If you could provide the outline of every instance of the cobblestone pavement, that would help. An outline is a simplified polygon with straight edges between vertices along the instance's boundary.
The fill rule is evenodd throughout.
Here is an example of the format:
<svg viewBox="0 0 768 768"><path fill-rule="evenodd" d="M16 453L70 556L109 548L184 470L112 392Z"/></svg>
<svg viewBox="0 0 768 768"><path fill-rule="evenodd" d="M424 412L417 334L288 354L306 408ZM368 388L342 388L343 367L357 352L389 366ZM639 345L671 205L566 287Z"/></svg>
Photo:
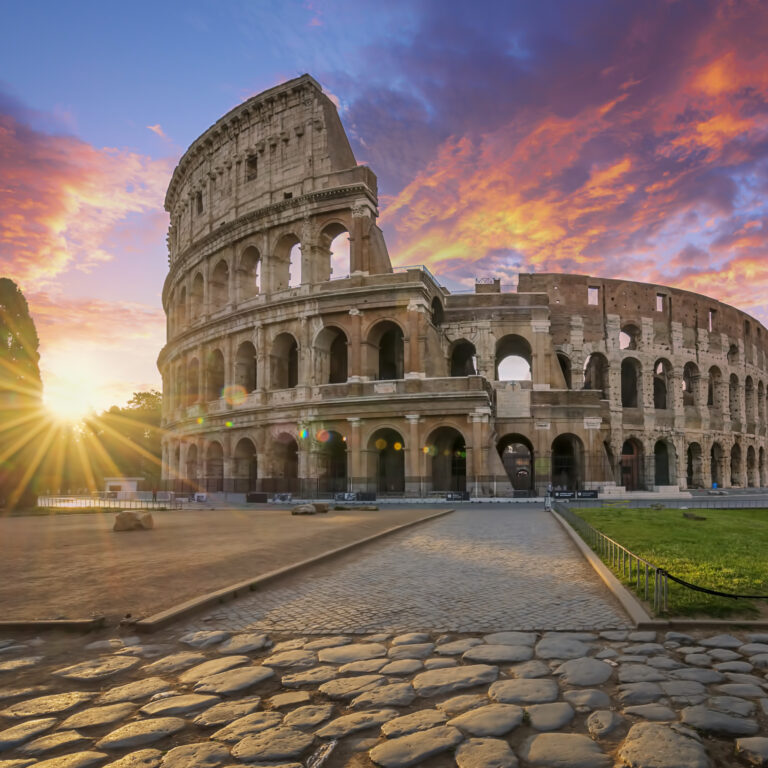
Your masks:
<svg viewBox="0 0 768 768"><path fill-rule="evenodd" d="M434 631L487 632L512 628L520 630L568 630L627 627L629 622L624 612L555 520L538 505L512 505L463 508L436 520L416 527L266 587L197 619L191 628L213 625L233 630L248 628L270 631L325 632L412 631L417 628Z"/></svg>
<svg viewBox="0 0 768 768"><path fill-rule="evenodd" d="M193 633L170 632L149 638L128 637L0 640L0 768L225 768L245 765L302 768L326 753L324 768L404 768L413 765L435 768L724 768L741 764L767 765L768 757L768 647L768 633L664 633L624 630L592 632L409 633L405 634L270 636L256 632L234 634L213 628Z"/></svg>

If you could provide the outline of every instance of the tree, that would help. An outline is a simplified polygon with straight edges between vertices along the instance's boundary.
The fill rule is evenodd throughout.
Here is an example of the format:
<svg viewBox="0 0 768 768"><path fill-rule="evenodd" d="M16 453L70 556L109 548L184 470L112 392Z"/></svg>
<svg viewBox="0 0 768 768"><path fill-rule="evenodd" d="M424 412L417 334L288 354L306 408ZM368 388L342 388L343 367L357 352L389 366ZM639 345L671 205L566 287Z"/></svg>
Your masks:
<svg viewBox="0 0 768 768"><path fill-rule="evenodd" d="M37 464L34 459L34 450L42 405L42 385L39 368L39 339L24 295L13 281L7 278L0 278L0 507L32 503L35 495L33 474Z"/></svg>

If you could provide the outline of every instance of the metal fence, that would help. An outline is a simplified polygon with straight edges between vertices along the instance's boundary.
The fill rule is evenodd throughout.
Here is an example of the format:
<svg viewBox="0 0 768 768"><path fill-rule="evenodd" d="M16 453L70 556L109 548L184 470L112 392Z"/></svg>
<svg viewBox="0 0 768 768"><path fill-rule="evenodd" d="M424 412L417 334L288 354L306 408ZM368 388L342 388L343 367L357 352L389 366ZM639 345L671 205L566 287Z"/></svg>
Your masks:
<svg viewBox="0 0 768 768"><path fill-rule="evenodd" d="M140 498L126 499L114 498L107 495L45 495L38 497L38 506L54 509L87 509L98 508L122 510L132 509L153 510L180 509L183 505L171 495L165 499L146 499Z"/></svg>

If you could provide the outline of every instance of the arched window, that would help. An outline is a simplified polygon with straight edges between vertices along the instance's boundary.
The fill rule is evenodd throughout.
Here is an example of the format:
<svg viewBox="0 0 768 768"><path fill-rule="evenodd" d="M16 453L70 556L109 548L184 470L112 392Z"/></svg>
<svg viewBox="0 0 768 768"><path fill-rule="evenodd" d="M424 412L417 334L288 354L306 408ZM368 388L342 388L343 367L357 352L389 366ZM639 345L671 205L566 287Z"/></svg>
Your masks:
<svg viewBox="0 0 768 768"><path fill-rule="evenodd" d="M204 315L204 279L201 273L197 272L194 277L190 297L190 311L189 315L191 319L195 311L198 317Z"/></svg>
<svg viewBox="0 0 768 768"><path fill-rule="evenodd" d="M601 399L609 399L609 364L607 359L602 353L592 353L585 362L584 377L584 389L589 390L595 390L601 392Z"/></svg>
<svg viewBox="0 0 768 768"><path fill-rule="evenodd" d="M229 269L226 261L222 260L217 263L212 273L209 287L210 301L211 302L210 311L215 312L225 308L228 302L229 294Z"/></svg>
<svg viewBox="0 0 768 768"><path fill-rule="evenodd" d="M557 355L557 359L565 381L565 385L567 389L571 389L571 362L568 356L564 353L558 351Z"/></svg>
<svg viewBox="0 0 768 768"><path fill-rule="evenodd" d="M711 476L713 487L722 487L724 475L724 451L719 443L713 442L710 452L711 472Z"/></svg>
<svg viewBox="0 0 768 768"><path fill-rule="evenodd" d="M253 246L249 246L243 252L241 256L237 277L238 277L238 293L239 301L246 301L258 295L261 289L261 259L260 254L257 248Z"/></svg>
<svg viewBox="0 0 768 768"><path fill-rule="evenodd" d="M674 484L675 480L675 457L674 446L670 443L664 440L658 440L654 445L655 485L660 486L668 486Z"/></svg>
<svg viewBox="0 0 768 768"><path fill-rule="evenodd" d="M748 487L757 487L759 483L757 472L757 464L756 455L754 447L750 445L747 449L747 483Z"/></svg>
<svg viewBox="0 0 768 768"><path fill-rule="evenodd" d="M240 344L237 350L235 368L235 385L240 388L246 393L253 392L257 387L257 375L256 352L254 345L247 341Z"/></svg>
<svg viewBox="0 0 768 768"><path fill-rule="evenodd" d="M272 389L284 389L296 387L298 383L298 345L294 337L289 333L280 333L273 342L270 354L270 385Z"/></svg>
<svg viewBox="0 0 768 768"><path fill-rule="evenodd" d="M209 353L206 359L206 400L211 401L222 397L225 381L225 371L224 358L222 352L218 349L213 349Z"/></svg>
<svg viewBox="0 0 768 768"><path fill-rule="evenodd" d="M671 404L669 397L670 390L671 366L667 360L661 359L654 364L653 390L654 404L654 408L658 410L663 410L669 408Z"/></svg>
<svg viewBox="0 0 768 768"><path fill-rule="evenodd" d="M182 286L179 292L176 307L176 327L177 331L181 331L186 327L187 321L187 294L186 287Z"/></svg>
<svg viewBox="0 0 768 768"><path fill-rule="evenodd" d="M640 348L641 331L638 327L632 324L626 324L621 329L619 336L619 347L623 350L636 350Z"/></svg>
<svg viewBox="0 0 768 768"><path fill-rule="evenodd" d="M497 381L514 381L531 380L532 362L532 350L527 340L517 335L510 335L502 337L497 343L495 362Z"/></svg>
<svg viewBox="0 0 768 768"><path fill-rule="evenodd" d="M320 246L319 263L314 265L317 280L321 282L331 280L347 278L351 274L350 253L350 240L348 231L341 223L335 222L325 226L320 235Z"/></svg>
<svg viewBox="0 0 768 768"><path fill-rule="evenodd" d="M431 319L432 323L435 327L439 327L444 321L444 311L442 303L438 297L434 297L431 303Z"/></svg>
<svg viewBox="0 0 768 768"><path fill-rule="evenodd" d="M193 444L187 448L186 455L186 466L185 471L187 482L194 486L198 485L198 458L197 447Z"/></svg>
<svg viewBox="0 0 768 768"><path fill-rule="evenodd" d="M314 379L316 384L328 384L345 383L348 378L348 346L346 334L339 328L330 326L323 329L316 338L314 346L315 368L315 374Z"/></svg>
<svg viewBox="0 0 768 768"><path fill-rule="evenodd" d="M200 398L199 375L199 363L197 358L193 358L189 363L187 367L187 403L190 405L196 403Z"/></svg>
<svg viewBox="0 0 768 768"><path fill-rule="evenodd" d="M477 374L476 361L476 350L474 344L462 339L454 343L451 348L450 363L450 376L454 377L459 376L472 376Z"/></svg>
<svg viewBox="0 0 768 768"><path fill-rule="evenodd" d="M282 237L277 243L269 263L269 281L268 290L277 291L284 290L301 282L300 245L299 238L291 233Z"/></svg>
<svg viewBox="0 0 768 768"><path fill-rule="evenodd" d="M385 380L402 379L404 375L404 339L402 330L396 323L389 321L383 321L376 324L371 330L368 336L368 346L375 354L374 377L379 380Z"/></svg>
<svg viewBox="0 0 768 768"><path fill-rule="evenodd" d="M739 421L740 417L739 388L738 378L735 374L731 374L729 381L729 411L731 420L735 421Z"/></svg>
<svg viewBox="0 0 768 768"><path fill-rule="evenodd" d="M622 407L631 408L635 408L640 407L639 389L639 385L641 378L641 369L640 362L633 358L626 358L622 361L621 368L621 395Z"/></svg>
<svg viewBox="0 0 768 768"><path fill-rule="evenodd" d="M722 375L719 368L713 366L709 369L708 378L708 388L707 405L716 411L720 410L721 406Z"/></svg>
<svg viewBox="0 0 768 768"><path fill-rule="evenodd" d="M685 364L683 371L683 402L684 406L693 406L697 405L697 390L699 378L699 373L697 365L691 361Z"/></svg>
<svg viewBox="0 0 768 768"><path fill-rule="evenodd" d="M745 402L745 408L746 430L750 432L754 433L756 429L756 393L753 380L751 376L747 376L745 380L744 394Z"/></svg>
<svg viewBox="0 0 768 768"><path fill-rule="evenodd" d="M430 458L432 487L432 491L451 491L462 492L466 490L466 448L465 439L459 431L451 427L440 427L432 432L427 440L425 451Z"/></svg>

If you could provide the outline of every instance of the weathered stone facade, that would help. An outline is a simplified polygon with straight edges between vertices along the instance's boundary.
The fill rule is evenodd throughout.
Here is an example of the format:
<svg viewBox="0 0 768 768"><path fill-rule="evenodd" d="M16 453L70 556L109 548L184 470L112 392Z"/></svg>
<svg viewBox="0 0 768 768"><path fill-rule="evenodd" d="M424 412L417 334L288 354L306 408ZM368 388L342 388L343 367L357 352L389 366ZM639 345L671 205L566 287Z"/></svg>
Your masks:
<svg viewBox="0 0 768 768"><path fill-rule="evenodd" d="M392 269L377 217L377 179L369 168L357 165L333 104L307 74L255 97L232 110L195 141L179 163L168 189L170 271L162 295L168 318L168 342L158 358L164 384L164 476L170 486L234 492L258 490L321 494L344 489L419 495L452 490L501 495L542 491L548 484L567 489L766 485L766 329L747 314L705 297L667 287L574 275L521 273L516 292L503 292L498 281L479 281L473 293L450 293L424 268ZM349 234L349 269L332 275L331 242L344 232Z"/></svg>

